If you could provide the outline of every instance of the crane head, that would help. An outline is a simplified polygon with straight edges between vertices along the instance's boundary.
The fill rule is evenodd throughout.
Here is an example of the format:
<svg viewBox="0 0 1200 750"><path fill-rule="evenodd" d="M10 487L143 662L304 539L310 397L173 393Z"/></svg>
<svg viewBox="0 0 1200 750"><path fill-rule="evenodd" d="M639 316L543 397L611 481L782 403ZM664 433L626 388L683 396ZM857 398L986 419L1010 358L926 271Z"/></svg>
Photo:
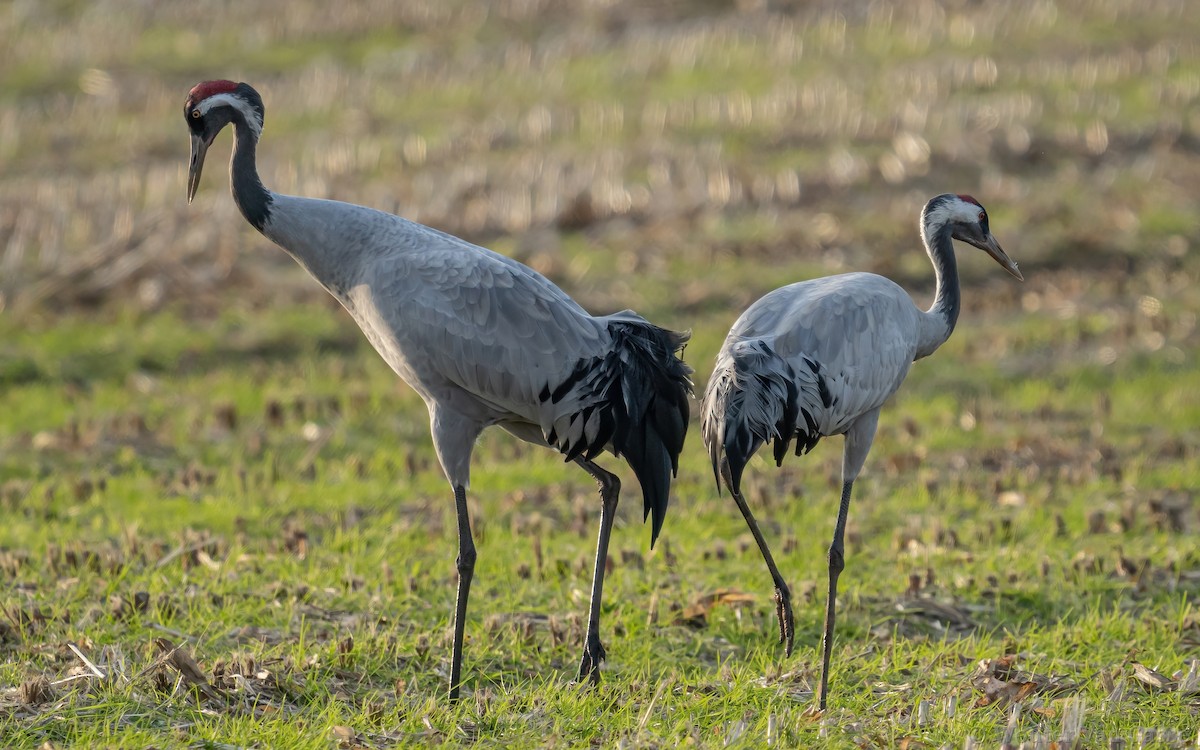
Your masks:
<svg viewBox="0 0 1200 750"><path fill-rule="evenodd" d="M967 243L985 252L1014 277L1023 282L1023 277L1016 264L1004 251L990 231L986 209L974 198L968 195L953 195L947 194L930 199L923 214L922 231L928 237L947 227L953 238Z"/></svg>
<svg viewBox="0 0 1200 750"><path fill-rule="evenodd" d="M191 155L189 169L187 195L189 204L193 199L198 187L207 150L221 130L231 122L245 124L256 141L262 130L264 117L264 108L260 95L247 84L224 80L201 82L190 90L184 106L184 116L191 136Z"/></svg>

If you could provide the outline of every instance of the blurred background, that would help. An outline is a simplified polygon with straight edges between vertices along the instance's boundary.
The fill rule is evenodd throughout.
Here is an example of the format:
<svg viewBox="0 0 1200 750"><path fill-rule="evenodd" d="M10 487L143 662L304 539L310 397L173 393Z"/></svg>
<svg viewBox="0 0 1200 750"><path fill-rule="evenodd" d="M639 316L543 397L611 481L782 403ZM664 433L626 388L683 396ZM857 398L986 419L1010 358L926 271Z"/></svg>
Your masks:
<svg viewBox="0 0 1200 750"><path fill-rule="evenodd" d="M64 675L80 663L61 643L106 644L88 653L106 669L149 676L174 691L153 641L165 633L190 645L214 681L250 650L253 699L288 708L261 726L268 745L322 723L434 732L427 715L443 688L454 518L421 403L372 352L350 317L237 213L222 166L231 135L215 142L195 204L185 202L188 90L203 79L250 82L264 96L267 124L258 151L260 174L277 191L332 198L395 212L513 256L549 276L595 314L634 307L649 320L694 330L685 357L705 385L717 348L739 312L790 280L863 269L894 278L927 307L934 272L921 248L917 216L928 197L945 192L974 194L990 212L991 230L1026 275L1022 284L970 247L959 247L964 308L954 337L915 368L885 413L851 516L835 676L839 732L869 726L874 746L904 746L902 720L922 701L946 707L932 745L1000 735L1003 711L953 711L956 699L988 706L1010 667L1077 679L1094 709L1088 719L1126 737L1149 720L1194 727L1200 629L1200 4L1193 0L0 0L0 684ZM819 726L800 715L811 701L827 542L835 514L841 441L778 469L758 459L747 471L747 491L797 597L797 655L784 663L771 637L775 625L767 577L741 518L715 490L696 426L688 440L662 541L652 554L634 494L619 513L605 615L614 693L560 690L577 662L597 511L593 487L553 454L486 433L476 452L471 496L481 592L473 598L468 670L476 693L459 714L432 712L447 741L500 729L571 744L675 745L750 721L754 737L788 726L781 745L812 746ZM131 717L247 737L185 701L161 702L149 679L91 701L81 680L22 727L30 748L59 737L98 747ZM1135 652L1190 694L1162 692L1129 666ZM626 727L610 733L593 717L620 703ZM76 723L60 728L67 700L82 708Z"/></svg>
<svg viewBox="0 0 1200 750"><path fill-rule="evenodd" d="M213 77L248 81L262 92L268 109L259 170L272 189L375 206L493 247L536 267L600 313L632 305L667 324L687 327L719 310L718 334L754 297L786 280L854 269L885 273L919 294L931 291L933 279L915 230L923 200L940 192L972 193L989 209L995 234L1027 273L1025 285L1015 284L984 262L963 263L968 320L996 321L989 309L1048 314L1056 334L1024 354L1058 356L1076 348L1101 361L1141 351L1177 362L1195 345L1197 198L1200 194L1200 10L1184 0L967 2L583 1L287 3L15 1L0 8L0 289L4 316L52 316L64 311L175 306L202 318L224 308L323 300L323 292L240 219L218 166L230 136L220 139L194 207L183 200L187 146L180 108L190 86Z"/></svg>

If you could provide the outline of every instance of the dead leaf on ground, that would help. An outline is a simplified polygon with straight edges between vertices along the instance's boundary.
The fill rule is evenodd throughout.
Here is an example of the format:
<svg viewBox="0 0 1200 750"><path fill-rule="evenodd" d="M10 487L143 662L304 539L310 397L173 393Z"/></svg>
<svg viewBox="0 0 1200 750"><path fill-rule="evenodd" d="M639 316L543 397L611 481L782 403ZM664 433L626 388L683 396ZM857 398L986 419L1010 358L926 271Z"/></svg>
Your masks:
<svg viewBox="0 0 1200 750"><path fill-rule="evenodd" d="M1157 691L1170 691L1175 689L1177 683L1168 677L1138 662L1133 662L1134 676L1138 681L1152 690Z"/></svg>
<svg viewBox="0 0 1200 750"><path fill-rule="evenodd" d="M975 707L981 707L996 704L1002 707L1015 703L1020 703L1036 692L1038 687L1035 682L1007 682L989 676L973 681L973 686L984 694L975 702Z"/></svg>
<svg viewBox="0 0 1200 750"><path fill-rule="evenodd" d="M205 675L191 655L180 646L177 646L167 639L161 637L154 640L155 645L163 654L166 663L173 667L182 677L184 682L194 687L206 697L215 700L220 700L220 693L210 685Z"/></svg>
<svg viewBox="0 0 1200 750"><path fill-rule="evenodd" d="M1024 701L1034 694L1061 693L1073 690L1078 686L1064 678L1057 678L1014 669L1017 654L1007 654L998 658L981 660L971 679L972 686L982 694L975 704L976 707L995 705L1001 708Z"/></svg>
<svg viewBox="0 0 1200 750"><path fill-rule="evenodd" d="M698 629L706 627L708 614L718 605L722 604L736 606L753 603L756 597L734 589L721 588L709 593L697 596L690 604L686 606L674 620L672 624L690 627Z"/></svg>
<svg viewBox="0 0 1200 750"><path fill-rule="evenodd" d="M360 741L358 734L353 728L347 726L340 725L332 727L332 734L336 743L339 748L358 748L363 746Z"/></svg>

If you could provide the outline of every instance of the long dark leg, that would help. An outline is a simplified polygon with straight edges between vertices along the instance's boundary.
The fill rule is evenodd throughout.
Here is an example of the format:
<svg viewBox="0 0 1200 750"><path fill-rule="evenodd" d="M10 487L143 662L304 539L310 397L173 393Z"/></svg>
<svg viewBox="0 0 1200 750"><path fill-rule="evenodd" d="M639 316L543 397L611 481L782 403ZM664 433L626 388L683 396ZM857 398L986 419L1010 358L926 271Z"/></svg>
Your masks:
<svg viewBox="0 0 1200 750"><path fill-rule="evenodd" d="M607 552L619 497L620 481L618 477L590 461L580 458L575 461L597 481L601 498L601 512L588 624L583 652L579 669L579 680L590 679L593 684L598 684L600 677L600 664L605 658L605 651L599 638L599 622L607 557Z"/></svg>
<svg viewBox="0 0 1200 750"><path fill-rule="evenodd" d="M847 480L843 485L838 515L833 538L828 554L829 586L823 637L823 653L822 670L819 694L819 709L826 710L832 645L835 626L837 582L840 574L844 568L844 535L853 482Z"/></svg>
<svg viewBox="0 0 1200 750"><path fill-rule="evenodd" d="M455 702L459 696L465 623L468 599L476 558L476 552L470 528L465 489L461 486L454 486L454 492L457 518L458 540L458 554L456 565L459 577L454 622L454 635L451 673L449 687L449 699Z"/></svg>
<svg viewBox="0 0 1200 750"><path fill-rule="evenodd" d="M721 468L723 478L744 518L760 550L775 585L776 612L780 631L780 643L785 644L787 656L792 654L794 638L794 618L789 589L773 559L771 552L749 507L741 493L734 490L727 461L722 463Z"/></svg>

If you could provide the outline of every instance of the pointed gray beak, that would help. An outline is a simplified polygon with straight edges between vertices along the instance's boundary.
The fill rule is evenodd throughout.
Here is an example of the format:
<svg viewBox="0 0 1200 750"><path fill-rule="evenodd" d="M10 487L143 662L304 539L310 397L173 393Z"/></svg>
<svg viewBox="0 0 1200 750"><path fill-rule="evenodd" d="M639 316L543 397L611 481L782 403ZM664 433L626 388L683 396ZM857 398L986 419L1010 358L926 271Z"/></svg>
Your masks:
<svg viewBox="0 0 1200 750"><path fill-rule="evenodd" d="M1016 264L1003 250L994 237L989 233L981 241L967 240L972 244L988 253L992 258L1014 277L1019 280L1024 281L1023 277Z"/></svg>
<svg viewBox="0 0 1200 750"><path fill-rule="evenodd" d="M191 154L188 178L187 195L188 203L191 203L197 190L200 180L206 153L211 141L206 141L201 137L194 134L191 137Z"/></svg>

